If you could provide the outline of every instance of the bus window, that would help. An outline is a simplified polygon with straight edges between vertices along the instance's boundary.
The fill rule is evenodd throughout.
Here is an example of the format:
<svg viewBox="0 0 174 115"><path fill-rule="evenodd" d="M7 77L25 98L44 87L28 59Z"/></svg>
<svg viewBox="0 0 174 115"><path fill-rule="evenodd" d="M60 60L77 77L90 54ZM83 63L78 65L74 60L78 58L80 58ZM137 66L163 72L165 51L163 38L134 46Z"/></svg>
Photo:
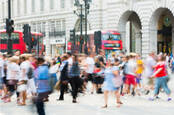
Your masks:
<svg viewBox="0 0 174 115"><path fill-rule="evenodd" d="M111 34L110 36L111 40L120 40L122 38L120 37L122 36L118 35Z"/></svg>

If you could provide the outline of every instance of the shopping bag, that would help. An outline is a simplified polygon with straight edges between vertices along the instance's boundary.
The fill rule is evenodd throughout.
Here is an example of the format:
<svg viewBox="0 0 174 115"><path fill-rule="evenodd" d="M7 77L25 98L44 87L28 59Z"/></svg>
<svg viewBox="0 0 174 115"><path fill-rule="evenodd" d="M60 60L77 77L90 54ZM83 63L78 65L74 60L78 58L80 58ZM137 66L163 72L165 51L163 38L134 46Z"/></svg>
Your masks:
<svg viewBox="0 0 174 115"><path fill-rule="evenodd" d="M115 76L113 79L113 83L115 87L121 87L121 86L123 83L122 77L120 76Z"/></svg>

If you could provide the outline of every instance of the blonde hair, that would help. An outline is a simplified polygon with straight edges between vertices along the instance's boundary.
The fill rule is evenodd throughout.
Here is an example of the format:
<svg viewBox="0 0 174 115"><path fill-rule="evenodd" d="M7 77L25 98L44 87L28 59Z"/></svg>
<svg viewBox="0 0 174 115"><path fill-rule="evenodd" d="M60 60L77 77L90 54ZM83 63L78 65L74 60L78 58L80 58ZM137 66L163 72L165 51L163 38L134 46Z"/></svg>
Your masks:
<svg viewBox="0 0 174 115"><path fill-rule="evenodd" d="M31 57L34 55L30 54L23 54L19 56L21 57L25 57L26 60L28 60L30 56Z"/></svg>
<svg viewBox="0 0 174 115"><path fill-rule="evenodd" d="M11 62L17 63L19 61L19 57L18 56L14 56L7 59Z"/></svg>

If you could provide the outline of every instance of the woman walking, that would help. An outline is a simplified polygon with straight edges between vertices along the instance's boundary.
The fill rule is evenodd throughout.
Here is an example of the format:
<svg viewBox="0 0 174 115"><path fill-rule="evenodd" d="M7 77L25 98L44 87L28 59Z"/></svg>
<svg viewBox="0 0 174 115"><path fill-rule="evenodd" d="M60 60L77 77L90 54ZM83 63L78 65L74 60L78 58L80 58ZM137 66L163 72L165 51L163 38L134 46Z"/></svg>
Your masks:
<svg viewBox="0 0 174 115"><path fill-rule="evenodd" d="M118 104L117 107L120 107L121 103L122 104L119 97L118 93L119 87L116 87L113 80L115 76L116 77L119 73L118 68L113 66L115 64L110 62L112 61L110 60L108 60L108 62L104 72L105 76L104 84L103 88L104 92L104 96L105 104L102 108L107 108L108 104L108 96L109 92L113 92L115 93L117 98L116 103Z"/></svg>

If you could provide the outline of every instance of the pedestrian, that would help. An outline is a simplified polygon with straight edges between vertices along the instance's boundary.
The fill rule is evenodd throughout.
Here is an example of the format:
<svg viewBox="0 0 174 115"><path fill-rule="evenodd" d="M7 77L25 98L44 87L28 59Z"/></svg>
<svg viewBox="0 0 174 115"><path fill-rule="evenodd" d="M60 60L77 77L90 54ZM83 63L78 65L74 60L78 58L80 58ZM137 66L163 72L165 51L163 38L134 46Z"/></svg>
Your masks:
<svg viewBox="0 0 174 115"><path fill-rule="evenodd" d="M96 90L96 93L100 94L103 93L101 88L104 81L104 77L101 75L96 74L98 73L104 69L104 65L103 64L99 59L99 57L96 57L95 60L95 66L93 78L93 83Z"/></svg>
<svg viewBox="0 0 174 115"><path fill-rule="evenodd" d="M59 65L57 64L55 59L52 59L51 61L51 65L49 69L50 78L50 82L51 88L53 88L57 82L58 81L57 77L57 73L59 69ZM51 89L52 91L54 90L52 89Z"/></svg>
<svg viewBox="0 0 174 115"><path fill-rule="evenodd" d="M58 100L61 100L59 101L64 100L64 94L67 87L69 81L68 74L68 60L67 62L68 56L65 54L63 55L61 61L62 59L62 62L59 69L60 73L60 80L59 78L60 82L60 95Z"/></svg>
<svg viewBox="0 0 174 115"><path fill-rule="evenodd" d="M78 90L81 86L80 74L80 70L78 56L77 55L73 55L72 59L73 61L72 65L70 69L69 78L70 76L70 82L72 89L72 94L73 98L72 102L75 103L77 103L76 97L77 99Z"/></svg>
<svg viewBox="0 0 174 115"><path fill-rule="evenodd" d="M136 65L135 54L130 54L128 62L126 66L127 66L126 69L127 69L126 72L127 70L126 75L125 85L125 89L124 93L128 94L129 92L130 94L130 90L131 86L133 86L132 89L132 95L134 96L135 95L136 81L136 70L137 66Z"/></svg>
<svg viewBox="0 0 174 115"><path fill-rule="evenodd" d="M36 70L35 71L35 82L37 89L37 96L34 100L34 101L36 105L38 115L45 115L44 102L44 100L48 98L48 96L50 93L51 89L49 83L49 78L50 80L49 73L48 65L43 63L45 63L45 60L44 59L39 57L37 60L37 64L38 66Z"/></svg>
<svg viewBox="0 0 174 115"><path fill-rule="evenodd" d="M11 102L11 97L14 93L15 92L17 83L19 78L20 68L18 64L19 62L19 58L15 56L13 57L11 57L8 59L9 61L7 65L7 79L6 77L7 81L7 88L8 92L6 98L5 97L4 102Z"/></svg>
<svg viewBox="0 0 174 115"><path fill-rule="evenodd" d="M95 64L94 58L94 54L92 53L90 53L88 57L86 59L86 76L87 80L92 82L93 86L92 84L92 89L91 93L92 95L95 87L95 84L93 82L93 75Z"/></svg>
<svg viewBox="0 0 174 115"><path fill-rule="evenodd" d="M159 55L158 57L158 61L154 68L155 68L155 70L152 76L152 78L155 78L155 83L154 96L151 98L149 99L152 101L157 97L155 96L159 96L158 95L160 88L163 88L166 93L168 96L168 97L167 101L171 101L173 99L170 97L171 93L170 89L168 87L167 83L168 75L167 77L167 72L166 68L167 69L165 61L166 61L166 59L164 55Z"/></svg>
<svg viewBox="0 0 174 115"><path fill-rule="evenodd" d="M19 77L17 90L20 94L20 100L22 100L17 103L20 105L26 105L27 91L27 87L28 77L27 73L28 73L30 67L30 63L28 59L29 58L27 54L24 54L20 56L20 75Z"/></svg>
<svg viewBox="0 0 174 115"><path fill-rule="evenodd" d="M141 58L140 59L140 55L137 54L136 59L137 57L136 64L137 62L136 75L136 79L137 87L136 87L138 95L140 95L140 91L142 87L141 86L142 74L144 70L144 64Z"/></svg>
<svg viewBox="0 0 174 115"><path fill-rule="evenodd" d="M105 77L103 87L104 95L105 105L101 108L107 108L108 106L108 96L109 92L114 92L117 98L116 101L117 105L118 103L117 107L120 107L121 102L118 95L119 93L118 94L119 87L116 87L113 80L114 78L114 77L118 76L119 72L117 67L114 67L114 63L111 63L111 60L108 60L108 62L104 71L104 73Z"/></svg>
<svg viewBox="0 0 174 115"><path fill-rule="evenodd" d="M153 52L149 53L149 54L145 60L144 63L145 68L143 74L143 81L142 79L143 83L144 86L143 86L145 90L145 93L146 95L149 94L150 90L154 89L153 88L153 83L154 85L153 80L154 79L150 77L152 76L154 71L154 67L156 64L156 56L154 52Z"/></svg>

